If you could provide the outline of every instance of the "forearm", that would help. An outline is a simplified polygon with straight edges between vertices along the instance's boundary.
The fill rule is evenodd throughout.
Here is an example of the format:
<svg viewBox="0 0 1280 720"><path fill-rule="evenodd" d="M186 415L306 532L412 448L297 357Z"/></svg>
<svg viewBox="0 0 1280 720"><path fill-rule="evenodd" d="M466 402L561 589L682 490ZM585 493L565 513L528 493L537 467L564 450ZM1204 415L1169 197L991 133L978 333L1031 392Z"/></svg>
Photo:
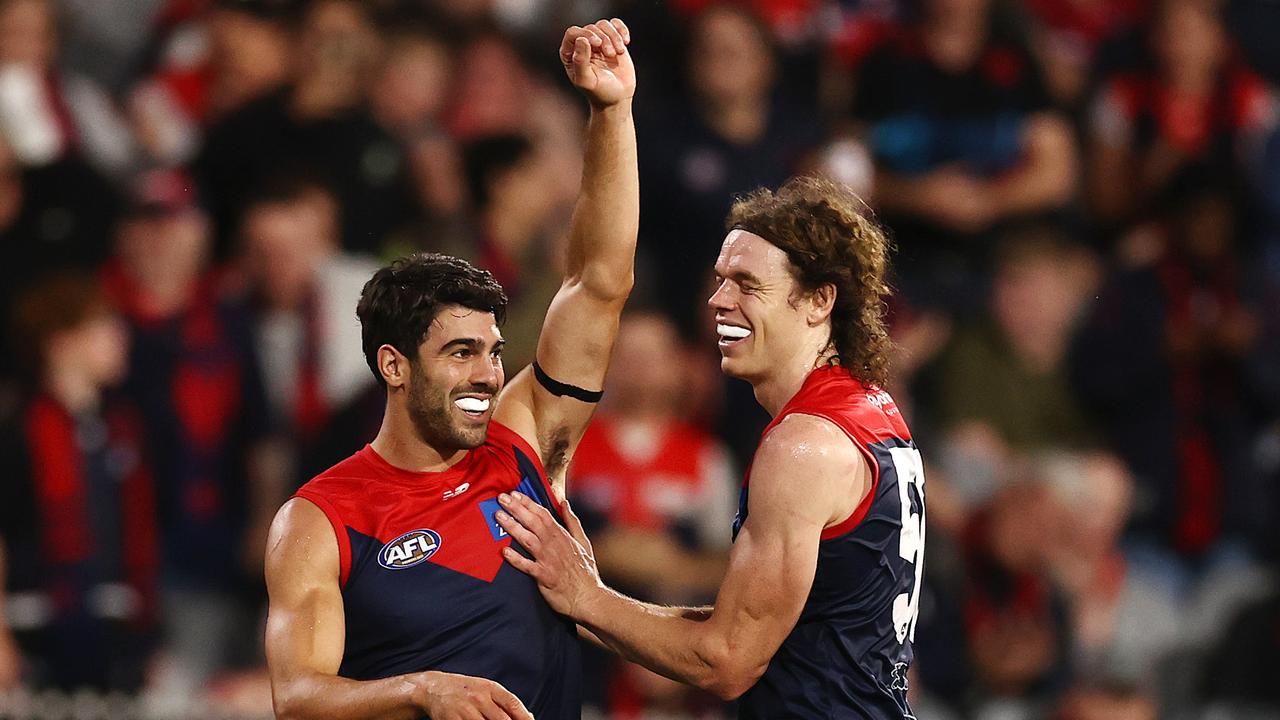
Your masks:
<svg viewBox="0 0 1280 720"><path fill-rule="evenodd" d="M637 601L605 588L586 609L579 621L610 649L624 658L672 679L721 694L734 684L733 679L736 674L728 664L729 654L720 649L707 622L712 616L713 608L666 607Z"/></svg>
<svg viewBox="0 0 1280 720"><path fill-rule="evenodd" d="M410 720L423 716L424 699L427 692L427 673L397 676L373 681L357 681L332 675L308 672L276 685L273 699L277 718L284 720Z"/></svg>
<svg viewBox="0 0 1280 720"><path fill-rule="evenodd" d="M1060 206L1069 200L1075 188L1077 173L1074 148L1070 133L1064 122L1055 117L1042 117L1031 121L1025 138L1026 155L1025 160L1012 170L990 182L988 187L996 215L1001 217L1027 214Z"/></svg>
<svg viewBox="0 0 1280 720"><path fill-rule="evenodd" d="M575 206L570 234L567 266L569 278L579 280L589 289L600 294L625 296L633 282L635 248L639 222L639 188L636 140L630 98L606 107L593 107L588 126L581 190Z"/></svg>

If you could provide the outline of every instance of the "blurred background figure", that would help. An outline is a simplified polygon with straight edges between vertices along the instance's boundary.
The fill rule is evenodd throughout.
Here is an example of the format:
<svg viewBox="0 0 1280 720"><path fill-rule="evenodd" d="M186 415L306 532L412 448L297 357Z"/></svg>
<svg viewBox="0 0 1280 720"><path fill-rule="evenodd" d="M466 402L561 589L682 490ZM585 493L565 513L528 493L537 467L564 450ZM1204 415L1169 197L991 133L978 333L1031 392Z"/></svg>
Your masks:
<svg viewBox="0 0 1280 720"><path fill-rule="evenodd" d="M157 584L159 538L153 476L147 452L145 428L133 405L113 391L128 371L128 338L125 326L91 276L66 274L45 279L24 292L15 303L14 346L21 354L27 385L22 404L3 434L3 466L7 469L0 526L5 546L7 622L0 635L16 637L20 653L16 674L11 655L1 675L11 682L17 673L34 687L138 693L143 684L146 664L154 649L158 619Z"/></svg>
<svg viewBox="0 0 1280 720"><path fill-rule="evenodd" d="M1067 204L1075 187L1077 162L1070 126L1052 106L1039 65L1028 50L1024 31L1001 17L1006 8L993 0L922 0L915 19L889 35L859 64L852 114L875 161L875 199L886 223L896 232L901 252L897 268L907 299L917 305L946 307L949 312L972 310L983 295L982 284L996 229L1012 220L1048 215Z"/></svg>
<svg viewBox="0 0 1280 720"><path fill-rule="evenodd" d="M326 0L306 4L296 21L294 60L288 85L227 115L209 129L207 139L195 163L200 180L208 190L214 221L226 248L233 222L251 200L246 191L280 171L313 174L331 187L341 210L340 247L354 251L377 252L386 236L405 217L408 192L405 183L405 163L400 147L374 122L363 100L382 47L369 6L354 0Z"/></svg>
<svg viewBox="0 0 1280 720"><path fill-rule="evenodd" d="M1097 221L1106 227L1142 218L1182 172L1198 166L1229 175L1258 176L1255 160L1278 121L1276 92L1240 60L1218 15L1221 3L1211 0L1162 0L1156 3L1148 37L1146 58L1136 68L1119 70L1106 80L1090 113L1088 199Z"/></svg>
<svg viewBox="0 0 1280 720"><path fill-rule="evenodd" d="M705 302L726 211L736 195L808 170L829 173L857 190L897 244L890 328L897 347L890 388L920 439L928 474L930 517L912 689L922 716L950 720L1207 720L1280 716L1276 581L1280 548L1280 68L1280 6L1258 0L466 0L0 0L0 468L0 523L7 596L0 618L0 714L22 715L22 698L71 716L72 697L35 689L87 687L144 694L142 707L120 698L109 716L270 718L272 706L260 673L263 523L294 486L367 442L381 416L360 348L354 301L377 263L416 250L458 253L494 271L511 295L507 376L531 359L540 317L560 280L560 250L581 172L582 113L551 50L566 24L613 14L629 22L644 73L635 105L644 198L636 291L602 408L571 469L570 495L593 531L601 569L638 597L699 604L719 577L740 478L767 418L745 384L723 380ZM591 717L730 718L733 709L599 655L585 669ZM109 700L95 690L78 696L97 709Z"/></svg>
<svg viewBox="0 0 1280 720"><path fill-rule="evenodd" d="M252 304L250 323L265 390L267 430L288 440L290 447L287 492L359 447L381 421L375 403L370 411L373 384L360 351L360 327L352 311L362 288L377 266L374 260L342 251L340 244L340 220L337 200L327 187L306 176L281 175L266 182L245 209L240 223L240 267Z"/></svg>
<svg viewBox="0 0 1280 720"><path fill-rule="evenodd" d="M280 447L268 440L267 410L247 297L228 283L225 272L211 266L212 243L210 222L196 204L191 179L177 173L156 171L137 179L128 208L116 232L116 253L103 272L106 289L129 325L133 359L125 389L140 410L156 481L162 542L161 581L165 618L164 646L172 662L173 693L190 695L221 670L257 661L255 632L263 544L273 511L285 497L286 482Z"/></svg>

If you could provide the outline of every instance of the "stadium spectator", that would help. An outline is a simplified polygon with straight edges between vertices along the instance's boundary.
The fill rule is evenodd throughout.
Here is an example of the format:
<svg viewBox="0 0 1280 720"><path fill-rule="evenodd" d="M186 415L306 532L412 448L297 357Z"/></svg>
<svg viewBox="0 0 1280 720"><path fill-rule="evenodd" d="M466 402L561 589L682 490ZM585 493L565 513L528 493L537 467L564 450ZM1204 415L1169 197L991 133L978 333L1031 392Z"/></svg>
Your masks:
<svg viewBox="0 0 1280 720"><path fill-rule="evenodd" d="M156 19L157 48L150 73L127 92L126 109L145 165L171 166L189 163L200 149L204 131L217 120L278 89L288 80L291 62L292 39L288 32L289 0L218 0L209 7L182 1L170 2Z"/></svg>
<svg viewBox="0 0 1280 720"><path fill-rule="evenodd" d="M1066 599L1050 574L1050 563L1064 529L1065 515L1047 485L1035 478L1014 478L974 517L965 540L966 577L962 605L968 658L971 663L973 703L976 709L1006 703L1017 707L1033 709L1055 700L1066 689L1070 676L1072 634Z"/></svg>
<svg viewBox="0 0 1280 720"><path fill-rule="evenodd" d="M1052 554L1052 573L1068 598L1074 633L1074 666L1076 675L1088 686L1157 687L1159 661L1175 649L1183 638L1180 625L1186 619L1178 598L1168 591L1161 579L1144 575L1144 568L1126 562L1120 543L1133 502L1133 483L1121 460L1109 454L1092 452L1077 453L1055 452L1037 457L1036 470L1051 489L1068 516L1062 544Z"/></svg>
<svg viewBox="0 0 1280 720"><path fill-rule="evenodd" d="M937 359L937 390L931 404L943 431L960 431L980 424L1003 444L1021 452L1051 446L1081 446L1091 439L1090 421L1073 394L1067 374L1067 353L1096 272L1095 262L1084 250L1070 245L1053 229L1041 228L1008 235L997 254L987 316L982 323L959 328L950 347Z"/></svg>
<svg viewBox="0 0 1280 720"><path fill-rule="evenodd" d="M894 230L901 252L897 266L902 290L917 307L946 307L953 313L973 312L982 297L982 286L995 229L1013 220L1045 215L1061 208L1073 195L1076 170L1075 146L1067 122L1053 110L1038 64L1027 49L1025 38L998 17L1000 6L991 0L923 0L918 18L891 35L864 59L857 70L853 114L875 161L874 199L885 223Z"/></svg>
<svg viewBox="0 0 1280 720"><path fill-rule="evenodd" d="M1246 363L1257 342L1258 318L1237 242L1240 226L1237 197L1216 176L1184 172L1164 199L1159 222L1129 236L1122 246L1122 259L1096 301L1077 344L1073 383L1081 399L1099 420L1103 436L1130 467L1138 486L1134 528L1149 540L1197 558L1221 539L1246 539L1259 530L1257 469L1247 448L1256 431L1257 395Z"/></svg>
<svg viewBox="0 0 1280 720"><path fill-rule="evenodd" d="M178 173L154 172L141 176L132 192L131 205L116 234L116 255L103 272L106 291L129 325L132 357L125 390L139 408L155 473L162 538L161 577L167 652L176 662L190 694L221 669L256 658L255 622L262 549L272 514L286 494L277 451L266 435L266 402L254 346L248 305L219 272L210 268L211 236L208 220L195 205L190 180Z"/></svg>
<svg viewBox="0 0 1280 720"><path fill-rule="evenodd" d="M296 483L315 475L358 447L370 426L376 429L380 416L373 384L360 351L360 328L352 312L365 282L378 267L374 260L340 250L338 205L333 195L322 185L303 176L281 176L255 191L240 223L241 266L253 303L252 330L266 393L268 432L287 438L291 446L291 477Z"/></svg>
<svg viewBox="0 0 1280 720"><path fill-rule="evenodd" d="M156 619L157 534L153 484L141 421L132 407L111 391L127 373L127 334L92 277L65 273L39 282L21 295L15 305L14 344L24 359L30 385L20 412L0 436L0 461L9 473L0 500L0 531L6 550L7 628L19 639L27 679L36 687L135 692L142 686L146 663L152 649Z"/></svg>
<svg viewBox="0 0 1280 720"><path fill-rule="evenodd" d="M1121 64L1129 59L1123 56L1124 43L1146 18L1151 3L1147 0L1029 0L1025 5L1032 18L1031 34L1035 51L1045 70L1045 80L1052 97L1060 108L1074 113L1082 108L1096 79L1095 74L1107 64Z"/></svg>
<svg viewBox="0 0 1280 720"><path fill-rule="evenodd" d="M218 257L226 257L234 220L253 199L246 194L270 176L281 171L312 173L332 187L341 209L341 247L351 251L378 252L388 233L404 220L410 208L402 148L373 121L364 102L365 91L380 52L380 43L367 4L354 0L321 0L308 4L298 24L292 81L283 89L247 105L214 124L194 165L202 188L207 193L220 241Z"/></svg>
<svg viewBox="0 0 1280 720"><path fill-rule="evenodd" d="M1148 68L1117 74L1104 85L1091 110L1087 172L1089 204L1102 227L1123 231L1131 222L1149 217L1159 199L1179 174L1201 165L1223 176L1258 173L1253 157L1262 157L1263 143L1275 129L1279 119L1276 92L1240 61L1218 16L1219 3L1212 0L1162 0L1156 6L1149 37L1151 59Z"/></svg>
<svg viewBox="0 0 1280 720"><path fill-rule="evenodd" d="M640 117L637 130L641 133L642 247L663 265L654 289L664 311L678 320L682 332L690 335L703 315L707 276L724 233L723 220L735 194L762 186L774 187L801 168L821 139L813 119L776 96L778 72L772 40L764 23L747 9L737 4L714 3L692 18L686 32L699 38L696 51L684 56L684 94Z"/></svg>
<svg viewBox="0 0 1280 720"><path fill-rule="evenodd" d="M111 99L102 89L87 77L70 72L58 64L59 40L57 29L57 7L52 0L3 0L0 4L0 128L24 165L43 166L74 155L83 157L101 171L114 175L127 170L132 160L134 142Z"/></svg>

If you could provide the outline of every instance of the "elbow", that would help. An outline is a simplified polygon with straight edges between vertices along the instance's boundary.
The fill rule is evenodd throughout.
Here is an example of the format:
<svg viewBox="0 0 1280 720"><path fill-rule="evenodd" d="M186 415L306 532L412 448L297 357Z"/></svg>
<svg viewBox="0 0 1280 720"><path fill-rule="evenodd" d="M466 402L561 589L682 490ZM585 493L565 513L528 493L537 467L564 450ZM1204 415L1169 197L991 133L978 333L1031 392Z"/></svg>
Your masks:
<svg viewBox="0 0 1280 720"><path fill-rule="evenodd" d="M578 285L588 294L598 301L613 303L624 303L629 296L635 284L634 269L629 267L624 271L586 271L577 280Z"/></svg>
<svg viewBox="0 0 1280 720"><path fill-rule="evenodd" d="M282 686L273 682L272 693L272 702L274 717L278 720L309 720L309 716L304 707L306 693L294 688L292 683L287 683Z"/></svg>
<svg viewBox="0 0 1280 720"><path fill-rule="evenodd" d="M768 661L756 662L742 656L741 652L735 652L726 646L710 653L704 657L709 670L698 686L725 701L733 701L740 697L756 684L767 669Z"/></svg>
<svg viewBox="0 0 1280 720"><path fill-rule="evenodd" d="M743 668L729 669L717 674L713 679L704 689L710 692L717 697L727 702L733 701L739 698L755 685L763 674L765 668L762 666L757 669L751 668Z"/></svg>

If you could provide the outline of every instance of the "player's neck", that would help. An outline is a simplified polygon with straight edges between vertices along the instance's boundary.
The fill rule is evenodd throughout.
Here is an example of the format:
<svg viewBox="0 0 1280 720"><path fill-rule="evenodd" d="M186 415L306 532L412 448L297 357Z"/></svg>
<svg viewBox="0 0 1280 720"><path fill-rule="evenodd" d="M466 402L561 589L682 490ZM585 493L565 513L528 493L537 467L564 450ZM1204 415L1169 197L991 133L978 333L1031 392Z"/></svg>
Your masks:
<svg viewBox="0 0 1280 720"><path fill-rule="evenodd" d="M828 365L835 354L833 349L828 348L816 354L809 352L801 353L773 365L773 371L766 377L752 382L755 398L771 417L776 417L789 400L798 393L813 370Z"/></svg>
<svg viewBox="0 0 1280 720"><path fill-rule="evenodd" d="M446 470L464 458L468 452L464 449L453 449L441 450L422 440L405 413L395 411L388 405L380 430L370 445L379 456L394 467L413 472L440 472Z"/></svg>

